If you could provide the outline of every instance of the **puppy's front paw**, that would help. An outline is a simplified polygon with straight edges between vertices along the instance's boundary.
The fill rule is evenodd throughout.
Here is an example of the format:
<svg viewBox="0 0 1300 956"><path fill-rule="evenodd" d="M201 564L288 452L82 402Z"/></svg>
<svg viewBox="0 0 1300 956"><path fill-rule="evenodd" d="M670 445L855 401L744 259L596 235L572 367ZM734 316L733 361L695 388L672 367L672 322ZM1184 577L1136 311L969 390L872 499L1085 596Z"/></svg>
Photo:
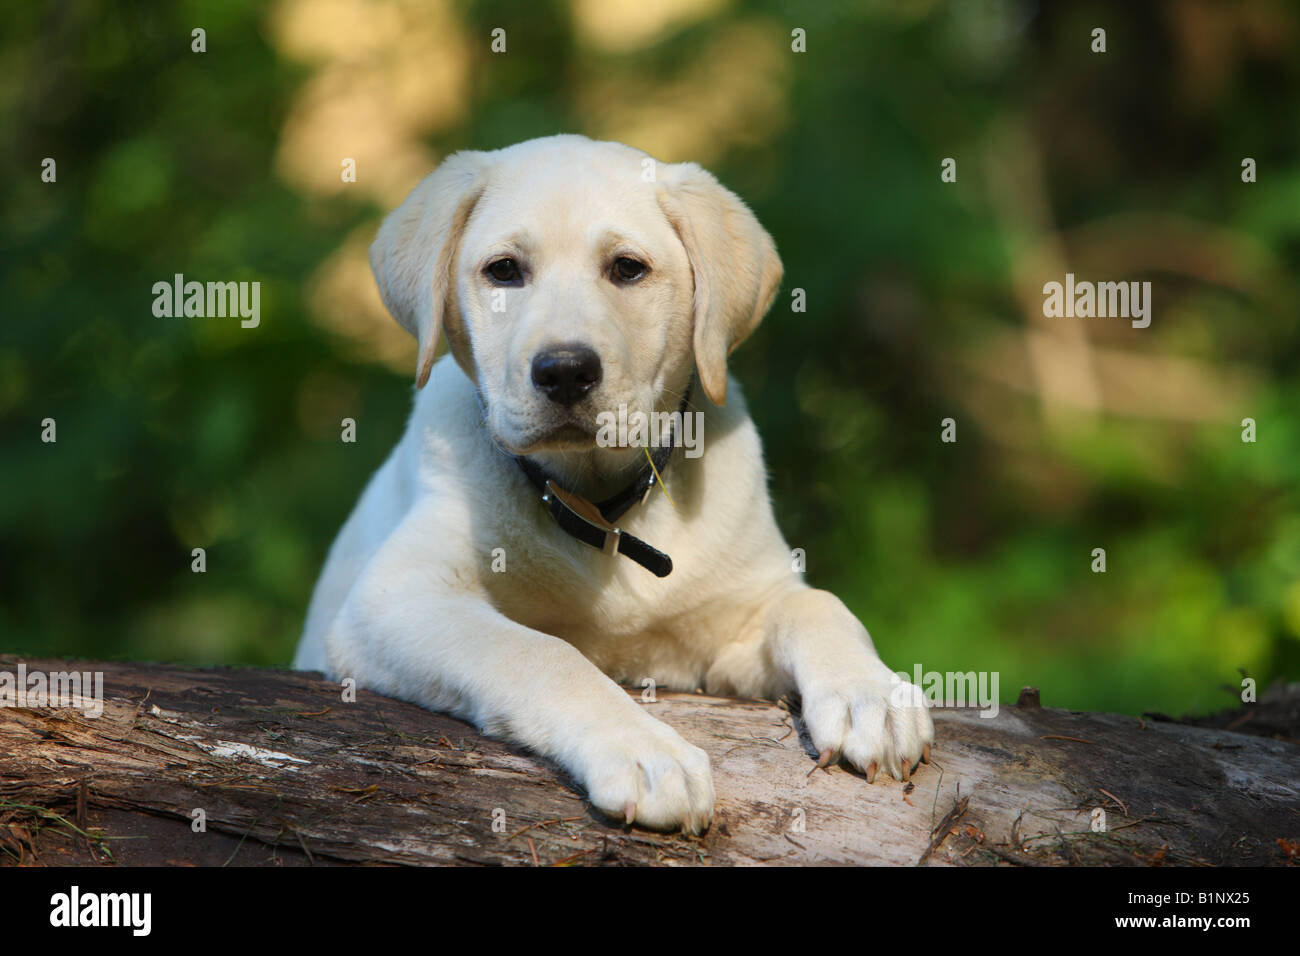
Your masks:
<svg viewBox="0 0 1300 956"><path fill-rule="evenodd" d="M703 833L710 825L715 799L709 757L703 750L688 743L673 729L651 717L632 726L617 729L605 740L598 743L588 757L583 778L591 804L606 815L653 829L668 830L680 829L691 834Z"/></svg>
<svg viewBox="0 0 1300 956"><path fill-rule="evenodd" d="M822 765L840 757L863 773L870 783L881 769L900 780L908 779L921 761L929 762L930 747L934 739L934 726L919 688L899 680L882 662L876 661L869 666L849 668L844 672L800 688L803 718Z"/></svg>

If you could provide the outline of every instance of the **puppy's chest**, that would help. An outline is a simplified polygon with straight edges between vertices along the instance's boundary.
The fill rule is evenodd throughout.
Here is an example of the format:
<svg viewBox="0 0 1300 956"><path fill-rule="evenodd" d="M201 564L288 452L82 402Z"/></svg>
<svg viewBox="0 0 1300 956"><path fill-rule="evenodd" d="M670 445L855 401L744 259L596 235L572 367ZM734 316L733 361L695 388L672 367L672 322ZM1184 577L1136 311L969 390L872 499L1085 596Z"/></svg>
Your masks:
<svg viewBox="0 0 1300 956"><path fill-rule="evenodd" d="M558 541L534 541L503 549L505 558L483 582L495 607L514 621L547 633L574 639L587 632L612 636L633 635L658 625L674 605L673 588L664 586L648 572L621 556L603 554L584 543L568 538Z"/></svg>
<svg viewBox="0 0 1300 956"><path fill-rule="evenodd" d="M486 575L483 582L496 609L517 623L568 641L613 679L636 686L645 677L666 688L691 689L698 686L712 656L709 640L700 628L688 627L681 612L682 600L671 578L661 580L621 555L607 555L566 536L560 539L545 533L507 548L504 570Z"/></svg>

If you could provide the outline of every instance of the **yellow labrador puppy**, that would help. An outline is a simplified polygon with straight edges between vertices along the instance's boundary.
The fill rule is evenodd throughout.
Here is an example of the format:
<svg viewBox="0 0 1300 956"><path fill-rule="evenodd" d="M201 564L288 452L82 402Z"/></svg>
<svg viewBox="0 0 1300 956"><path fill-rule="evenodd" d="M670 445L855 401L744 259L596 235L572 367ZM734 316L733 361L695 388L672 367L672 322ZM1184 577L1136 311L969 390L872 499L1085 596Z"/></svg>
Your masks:
<svg viewBox="0 0 1300 956"><path fill-rule="evenodd" d="M839 757L872 779L881 770L903 779L928 755L934 728L923 701L905 692L877 654L867 631L834 595L806 586L773 517L758 434L726 369L727 356L757 325L775 297L783 269L770 237L745 205L698 164L662 164L628 146L566 135L528 141L496 152L457 152L426 178L384 222L371 249L371 263L386 307L418 339L417 397L404 437L368 485L334 544L314 593L294 664L460 717L557 762L579 781L598 810L651 827L703 831L711 821L715 798L708 756L633 701L617 682L756 697L798 692L807 729L822 762ZM662 424L656 445L636 429L638 415ZM434 362L441 331L451 354Z"/></svg>

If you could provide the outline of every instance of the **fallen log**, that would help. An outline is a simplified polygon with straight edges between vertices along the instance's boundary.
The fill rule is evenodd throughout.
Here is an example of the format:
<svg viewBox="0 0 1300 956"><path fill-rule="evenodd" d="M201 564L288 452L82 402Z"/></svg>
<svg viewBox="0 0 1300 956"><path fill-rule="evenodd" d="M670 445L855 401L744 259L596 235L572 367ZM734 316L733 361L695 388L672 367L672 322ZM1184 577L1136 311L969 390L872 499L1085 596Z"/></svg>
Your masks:
<svg viewBox="0 0 1300 956"><path fill-rule="evenodd" d="M698 839L622 826L595 813L572 782L554 767L451 718L361 690L347 703L339 685L312 674L256 669L192 669L146 664L27 660L28 672L98 671L103 673L103 713L96 718L74 708L0 706L0 862L48 864L341 864L697 865L770 864L1013 865L1134 864L1254 865L1294 863L1300 843L1300 746L1283 734L1263 738L1229 730L1040 707L1029 694L989 719L970 709L935 709L937 740L932 760L906 784L882 778L872 785L843 767L814 770L815 755L796 712L783 704L664 693L645 707L710 754L718 799L713 827ZM19 660L0 657L0 672L14 670Z"/></svg>

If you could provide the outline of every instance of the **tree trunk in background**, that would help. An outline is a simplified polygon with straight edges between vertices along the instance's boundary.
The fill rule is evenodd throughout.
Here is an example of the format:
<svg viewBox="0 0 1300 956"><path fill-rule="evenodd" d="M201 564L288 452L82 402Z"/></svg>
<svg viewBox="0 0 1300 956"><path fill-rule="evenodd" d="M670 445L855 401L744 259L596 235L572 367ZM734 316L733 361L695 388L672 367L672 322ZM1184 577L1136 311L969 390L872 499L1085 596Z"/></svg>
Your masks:
<svg viewBox="0 0 1300 956"><path fill-rule="evenodd" d="M713 827L700 839L630 828L601 819L562 772L448 717L361 690L355 703L343 703L339 686L310 674L250 669L200 670L141 664L30 660L28 671L103 671L105 712L96 719L74 710L0 708L0 862L166 864L669 864L1279 864L1295 861L1300 848L1300 746L1252 709L1236 719L1241 729L1269 726L1272 736L1035 706L1029 695L989 720L972 710L937 709L933 764L920 768L909 786L887 779L872 785L843 768L817 769L800 721L780 705L671 693L643 706L710 754L718 799ZM1277 706L1294 710L1300 695L1295 684L1278 696ZM0 659L0 671L16 671L17 659ZM198 810L207 829L194 832Z"/></svg>

